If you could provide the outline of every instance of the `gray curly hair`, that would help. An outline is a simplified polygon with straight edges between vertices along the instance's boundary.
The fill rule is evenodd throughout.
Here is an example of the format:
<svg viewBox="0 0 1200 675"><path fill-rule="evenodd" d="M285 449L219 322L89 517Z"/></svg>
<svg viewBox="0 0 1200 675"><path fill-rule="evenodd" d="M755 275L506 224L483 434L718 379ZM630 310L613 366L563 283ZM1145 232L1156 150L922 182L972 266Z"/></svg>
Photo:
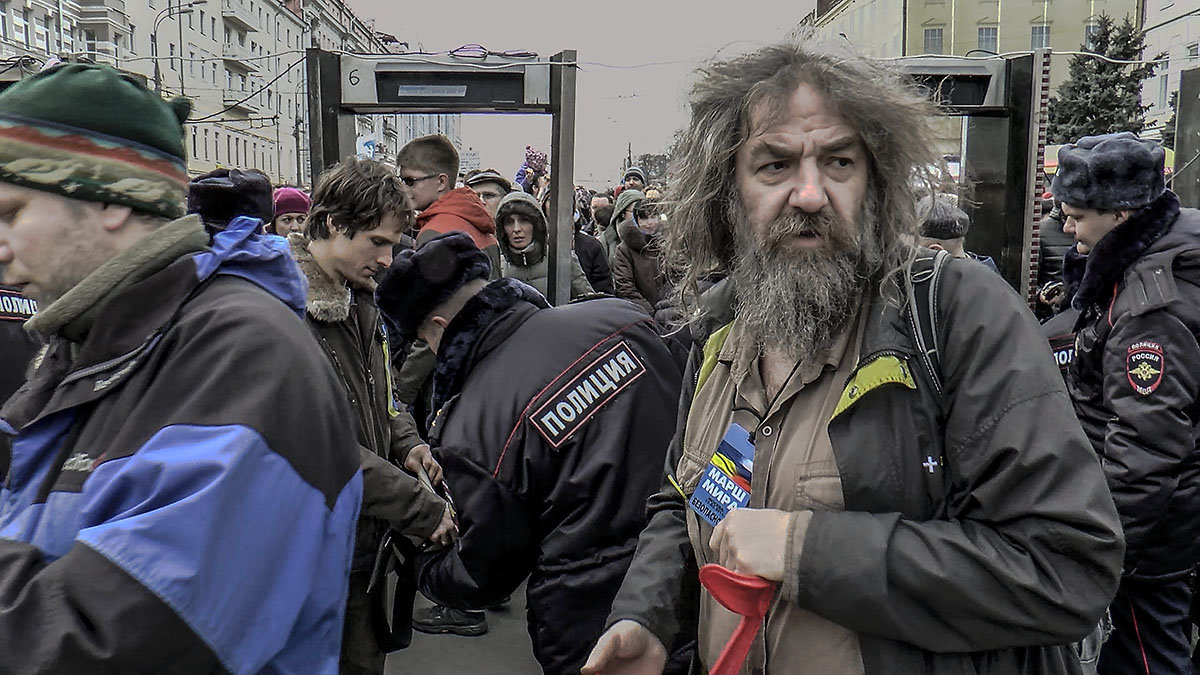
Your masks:
<svg viewBox="0 0 1200 675"><path fill-rule="evenodd" d="M736 204L735 153L754 131L773 124L787 113L789 99L800 84L810 84L824 96L827 106L860 133L870 161L867 208L873 203L878 211L874 220L883 255L877 276L903 268L911 258L919 224L916 205L923 184L928 193L935 182L929 170L938 161L929 120L938 113L932 103L890 66L838 48L805 41L769 46L743 56L712 62L698 71L700 76L690 93L691 121L677 138L668 202L672 227L664 234L663 256L686 316L698 311L698 281L711 275L730 273L738 253L729 209Z"/></svg>

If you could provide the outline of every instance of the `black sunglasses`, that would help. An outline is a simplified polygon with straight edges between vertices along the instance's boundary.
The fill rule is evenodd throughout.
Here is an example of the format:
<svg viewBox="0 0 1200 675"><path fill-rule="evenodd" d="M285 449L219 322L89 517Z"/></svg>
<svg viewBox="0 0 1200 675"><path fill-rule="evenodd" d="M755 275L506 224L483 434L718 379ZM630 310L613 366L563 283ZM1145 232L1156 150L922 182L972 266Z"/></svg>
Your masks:
<svg viewBox="0 0 1200 675"><path fill-rule="evenodd" d="M405 185L412 187L417 183L426 180L440 176L442 174L432 174L416 178L406 177L401 176L400 178Z"/></svg>

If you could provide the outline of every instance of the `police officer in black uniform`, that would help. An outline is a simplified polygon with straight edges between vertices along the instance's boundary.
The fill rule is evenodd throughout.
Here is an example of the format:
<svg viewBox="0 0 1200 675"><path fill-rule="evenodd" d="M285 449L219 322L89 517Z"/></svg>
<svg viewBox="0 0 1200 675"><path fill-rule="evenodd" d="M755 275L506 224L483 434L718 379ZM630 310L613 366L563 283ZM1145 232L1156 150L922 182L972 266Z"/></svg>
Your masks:
<svg viewBox="0 0 1200 675"><path fill-rule="evenodd" d="M436 353L430 442L458 505L461 538L457 547L418 560L420 591L436 603L460 609L487 607L511 594L528 575L528 614L535 655L546 674L578 674L605 625L608 610L629 565L647 516L645 501L657 489L678 406L682 374L654 329L653 320L630 302L609 297L551 308L535 289L513 278L488 282L490 262L465 233L450 233L431 240L416 251L404 251L381 276L376 301L395 331L405 339L424 338Z"/></svg>
<svg viewBox="0 0 1200 675"><path fill-rule="evenodd" d="M35 338L23 329L23 324L37 312L37 303L21 294L18 288L0 284L0 403L6 400L24 383L27 369L39 346Z"/></svg>
<svg viewBox="0 0 1200 675"><path fill-rule="evenodd" d="M1200 557L1200 458L1197 451L1200 394L1200 211L1180 208L1178 198L1164 187L1164 150L1157 144L1125 132L1084 138L1059 150L1059 169L1052 188L1067 219L1063 230L1075 236L1078 253L1087 254L1086 270L1071 304L1082 313L1076 323L1075 356L1068 373L1068 385L1079 417L1101 461L1124 528L1127 545L1122 582L1111 608L1114 631L1100 653L1100 675L1191 672L1188 612L1191 594L1188 578Z"/></svg>

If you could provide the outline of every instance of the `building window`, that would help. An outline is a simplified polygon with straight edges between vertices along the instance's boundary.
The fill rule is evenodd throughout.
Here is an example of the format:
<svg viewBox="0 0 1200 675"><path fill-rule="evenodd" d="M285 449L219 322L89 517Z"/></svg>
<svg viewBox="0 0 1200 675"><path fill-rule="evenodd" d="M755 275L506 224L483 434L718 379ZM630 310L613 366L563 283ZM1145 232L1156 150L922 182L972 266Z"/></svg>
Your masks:
<svg viewBox="0 0 1200 675"><path fill-rule="evenodd" d="M1050 27L1047 25L1037 25L1031 27L1031 49L1050 48Z"/></svg>
<svg viewBox="0 0 1200 675"><path fill-rule="evenodd" d="M1169 94L1169 74L1164 73L1163 75L1159 76L1159 85L1157 105L1160 109L1164 109L1167 107Z"/></svg>
<svg viewBox="0 0 1200 675"><path fill-rule="evenodd" d="M195 76L195 71L196 53L193 51L189 51L188 72L189 76Z"/></svg>
<svg viewBox="0 0 1200 675"><path fill-rule="evenodd" d="M205 33L205 15L203 10L199 10L199 15L198 19L200 32L203 36ZM189 28L190 26L190 19L189 17Z"/></svg>
<svg viewBox="0 0 1200 675"><path fill-rule="evenodd" d="M129 50L132 53L136 54L136 43L135 45L136 28L133 24L129 24L129 34L128 38Z"/></svg>
<svg viewBox="0 0 1200 675"><path fill-rule="evenodd" d="M216 18L210 18L210 31L211 29L210 35L214 37L214 39L217 34L216 23Z"/></svg>
<svg viewBox="0 0 1200 675"><path fill-rule="evenodd" d="M977 49L997 53L998 39L998 27L992 26L988 27L978 27L978 36Z"/></svg>
<svg viewBox="0 0 1200 675"><path fill-rule="evenodd" d="M219 151L220 143L220 131L214 131L214 161L218 163L220 162L220 155Z"/></svg>
<svg viewBox="0 0 1200 675"><path fill-rule="evenodd" d="M1096 24L1086 24L1084 27L1084 47L1088 50L1096 50L1096 37L1099 33L1100 27Z"/></svg>
<svg viewBox="0 0 1200 675"><path fill-rule="evenodd" d="M197 137L197 132L194 126L191 130L192 152L191 158L195 158L198 156Z"/></svg>
<svg viewBox="0 0 1200 675"><path fill-rule="evenodd" d="M29 45L29 35L26 21L27 19L28 10L22 10L17 14L13 18L15 36L19 39L23 41L25 45Z"/></svg>
<svg viewBox="0 0 1200 675"><path fill-rule="evenodd" d="M225 69L226 81L226 89L233 90L233 84L232 73L227 69Z"/></svg>
<svg viewBox="0 0 1200 675"><path fill-rule="evenodd" d="M175 57L175 46L173 43L169 43L168 56L168 61L170 69L174 70L176 69L174 57Z"/></svg>
<svg viewBox="0 0 1200 675"><path fill-rule="evenodd" d="M928 28L924 30L924 53L929 54L943 54L943 28Z"/></svg>
<svg viewBox="0 0 1200 675"><path fill-rule="evenodd" d="M1187 46L1187 57L1194 58L1200 55L1200 44L1195 43Z"/></svg>
<svg viewBox="0 0 1200 675"><path fill-rule="evenodd" d="M209 132L206 127L203 131L203 158L208 161L209 155Z"/></svg>

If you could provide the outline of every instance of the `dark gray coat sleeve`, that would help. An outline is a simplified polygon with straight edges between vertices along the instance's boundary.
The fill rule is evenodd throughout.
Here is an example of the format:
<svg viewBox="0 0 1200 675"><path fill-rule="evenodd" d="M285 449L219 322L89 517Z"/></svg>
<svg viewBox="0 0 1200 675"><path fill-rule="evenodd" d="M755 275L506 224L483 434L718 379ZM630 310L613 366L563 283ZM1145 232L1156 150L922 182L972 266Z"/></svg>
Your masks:
<svg viewBox="0 0 1200 675"><path fill-rule="evenodd" d="M996 276L978 266L952 263L947 269L940 301L941 362L946 381L945 470L949 518L916 522L895 513L818 512L813 515L798 566L797 604L857 632L908 643L935 653L966 652L1024 646L1061 644L1079 639L1091 629L1115 594L1124 548L1120 525L1097 458L1080 427L1039 327L1020 299Z"/></svg>
<svg viewBox="0 0 1200 675"><path fill-rule="evenodd" d="M649 521L639 538L634 558L615 599L606 625L610 626L621 620L633 620L649 629L670 652L691 640L695 640L698 618L699 596L698 565L688 536L686 522L686 504L682 495L671 483L682 454L683 435L700 361L698 350L693 350L685 370L675 436L668 449L661 488L647 502Z"/></svg>
<svg viewBox="0 0 1200 675"><path fill-rule="evenodd" d="M363 502L359 517L375 517L387 520L392 528L403 534L425 538L432 534L441 522L447 503L427 488L416 478L364 447L358 446L363 472Z"/></svg>
<svg viewBox="0 0 1200 675"><path fill-rule="evenodd" d="M1151 530L1168 517L1168 505L1179 486L1180 471L1195 453L1194 420L1190 415L1200 394L1200 347L1191 331L1181 320L1165 308L1138 315L1126 314L1118 320L1105 344L1103 389L1105 408L1112 413L1106 430L1102 463L1124 529L1127 545L1126 570L1133 574L1142 558L1143 546L1149 543ZM1137 362L1150 371L1143 373L1130 363L1131 348L1139 345L1161 349L1156 368L1153 361ZM1146 394L1135 390L1135 382Z"/></svg>

